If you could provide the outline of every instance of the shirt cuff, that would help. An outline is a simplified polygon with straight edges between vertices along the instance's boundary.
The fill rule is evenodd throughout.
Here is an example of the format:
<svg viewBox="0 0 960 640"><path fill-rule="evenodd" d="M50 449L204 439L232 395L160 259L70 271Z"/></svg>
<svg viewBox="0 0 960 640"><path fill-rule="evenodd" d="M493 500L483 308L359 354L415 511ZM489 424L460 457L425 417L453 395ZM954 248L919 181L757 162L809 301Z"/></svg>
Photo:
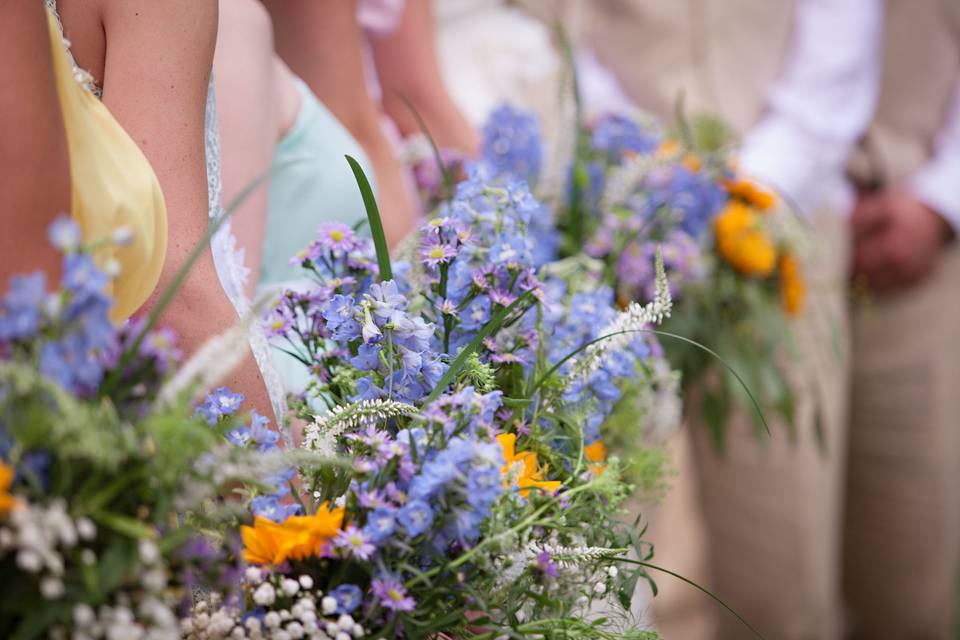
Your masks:
<svg viewBox="0 0 960 640"><path fill-rule="evenodd" d="M740 172L776 192L786 201L788 208L809 220L821 209L828 207L837 213L848 214L853 204L853 192L842 170L843 165L839 153L842 146L828 141L818 140L778 118L769 118L757 125L745 138L739 161Z"/></svg>
<svg viewBox="0 0 960 640"><path fill-rule="evenodd" d="M936 212L950 225L954 232L960 235L960 156L942 157L935 158L915 173L910 180L909 186L918 199Z"/></svg>

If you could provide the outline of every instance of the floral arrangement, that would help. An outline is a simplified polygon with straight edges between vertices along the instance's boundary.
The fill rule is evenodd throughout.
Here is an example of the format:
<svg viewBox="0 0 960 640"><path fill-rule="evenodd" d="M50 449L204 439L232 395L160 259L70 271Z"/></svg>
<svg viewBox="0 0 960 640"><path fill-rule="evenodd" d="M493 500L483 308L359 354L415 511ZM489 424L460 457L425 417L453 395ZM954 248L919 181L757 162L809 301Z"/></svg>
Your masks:
<svg viewBox="0 0 960 640"><path fill-rule="evenodd" d="M749 402L778 411L791 424L794 410L791 385L777 364L790 347L790 320L802 313L806 289L796 254L798 239L793 215L785 215L779 199L771 192L738 175L717 127L704 122L700 131L681 121L675 138L658 125L610 113L579 129L566 192L555 198L560 256L589 255L603 263L603 281L615 290L620 306L651 295L657 283L652 258L659 250L676 300L674 312L662 330L682 337L667 352L673 366L682 373L686 397L700 399L696 409L706 419L721 447L726 417L738 402L747 404L760 430L767 425ZM499 176L522 176L536 182L542 153L536 116L504 106L493 113L486 127L483 163ZM737 375L714 375L718 364L724 364Z"/></svg>
<svg viewBox="0 0 960 640"><path fill-rule="evenodd" d="M144 320L117 327L110 322L109 263L100 269L87 247L82 247L77 225L64 217L52 225L49 238L63 254L62 275L58 288L49 291L43 273L15 276L0 301L0 581L8 587L0 604L0 636L7 638L180 638L179 617L188 610L194 588L218 589L234 583L240 539L209 538L208 531L231 527L245 515L242 505L226 503L219 497L229 483L261 482L275 464L228 445L222 433L236 427L222 420L214 429L191 407L198 381L188 374L197 369L187 362L180 377L172 375L180 357L169 330L152 331ZM128 235L123 230L97 244L125 242Z"/></svg>
<svg viewBox="0 0 960 640"><path fill-rule="evenodd" d="M313 381L297 405L309 421L299 446L332 462L298 466L303 497L294 515L263 513L241 531L247 565L240 599L221 599L195 613L188 626L192 637L433 637L441 632L467 638L571 633L581 638L654 638L626 622L634 587L645 575L651 551L635 527L621 522L620 503L634 491L622 478L624 463L607 455L602 426L628 382L649 387L664 364L659 346L648 330L670 313L671 303L661 262L653 302L616 310L613 291L572 263L540 263L534 217L544 210L523 182L493 183L479 170L473 171L421 231L414 261L393 266L383 250L342 224L325 224L312 244L294 258L315 283L309 290L286 291L268 313L267 327L312 374ZM591 613L600 601L620 610L620 617Z"/></svg>

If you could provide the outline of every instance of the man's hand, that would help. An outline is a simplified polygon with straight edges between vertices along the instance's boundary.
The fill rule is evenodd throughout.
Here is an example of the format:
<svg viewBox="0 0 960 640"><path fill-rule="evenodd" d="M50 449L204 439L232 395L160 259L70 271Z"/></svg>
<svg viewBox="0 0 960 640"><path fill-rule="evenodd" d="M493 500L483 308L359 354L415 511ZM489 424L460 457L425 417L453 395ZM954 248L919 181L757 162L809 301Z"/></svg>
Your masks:
<svg viewBox="0 0 960 640"><path fill-rule="evenodd" d="M883 294L894 293L918 285L934 271L941 250L953 236L951 228L939 214L922 203L906 190L889 190L874 194L860 194L851 218L854 247L852 272L854 277L862 277L873 292Z"/></svg>

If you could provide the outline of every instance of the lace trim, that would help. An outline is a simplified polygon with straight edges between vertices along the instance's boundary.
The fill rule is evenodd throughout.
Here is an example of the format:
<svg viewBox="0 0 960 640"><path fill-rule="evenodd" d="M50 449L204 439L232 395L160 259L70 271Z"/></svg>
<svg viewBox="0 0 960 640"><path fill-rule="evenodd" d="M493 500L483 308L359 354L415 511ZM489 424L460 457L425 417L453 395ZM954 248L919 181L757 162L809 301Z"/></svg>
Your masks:
<svg viewBox="0 0 960 640"><path fill-rule="evenodd" d="M83 87L98 98L102 99L103 90L97 83L93 75L88 71L78 65L72 51L72 45L69 39L66 38L62 22L56 4L56 0L44 0L46 6L52 13L57 23L61 38L72 66L74 79Z"/></svg>
<svg viewBox="0 0 960 640"><path fill-rule="evenodd" d="M211 243L215 266L223 289L241 318L251 312L252 307L243 290L251 271L244 264L244 250L238 247L228 219L213 236ZM213 78L211 74L205 113L205 149L208 184L208 199L209 215L212 220L219 219L225 212L222 206L222 186L218 118ZM271 348L260 323L255 321L251 324L249 343L268 392L278 425L282 425L287 413L286 393L282 379L273 362ZM280 430L288 447L292 447L292 440L287 429Z"/></svg>

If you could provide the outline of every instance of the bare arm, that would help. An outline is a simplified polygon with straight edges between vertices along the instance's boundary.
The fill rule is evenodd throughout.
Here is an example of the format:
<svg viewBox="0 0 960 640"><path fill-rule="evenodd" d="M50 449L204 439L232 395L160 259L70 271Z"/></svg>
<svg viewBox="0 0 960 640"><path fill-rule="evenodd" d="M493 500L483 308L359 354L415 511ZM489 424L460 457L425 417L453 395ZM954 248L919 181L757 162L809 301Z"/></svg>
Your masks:
<svg viewBox="0 0 960 640"><path fill-rule="evenodd" d="M381 128L379 108L369 96L364 79L363 61L363 36L356 19L356 0L340 0L324 2L313 0L263 0L273 18L278 52L295 73L302 77L325 105L346 127L366 151L374 168L379 190L379 201L388 242L396 243L412 229L416 222L415 206L403 178L399 164Z"/></svg>
<svg viewBox="0 0 960 640"><path fill-rule="evenodd" d="M5 88L0 93L0 217L0 291L4 290L9 275L40 269L52 275L59 272L59 257L46 240L46 228L57 214L70 209L69 167L66 141L54 77L50 41L42 2L0 0L0 59L5 61Z"/></svg>
<svg viewBox="0 0 960 640"><path fill-rule="evenodd" d="M169 239L165 266L159 286L147 306L153 305L209 227L204 142L204 112L217 28L217 0L127 0L104 3L103 24L107 42L103 81L105 103L147 155L162 185L168 209ZM188 353L196 350L204 341L237 322L236 313L220 286L209 248L188 276L162 321L178 333L181 345ZM226 384L245 394L250 405L264 415L272 415L266 390L253 358L249 356Z"/></svg>
<svg viewBox="0 0 960 640"><path fill-rule="evenodd" d="M269 172L277 139L276 91L272 28L269 16L257 0L222 0L220 4L219 27L214 64L215 79L220 123L221 161L224 203L230 202L246 187ZM247 296L254 297L262 259L268 201L268 187L266 181L239 205L232 218L232 228L245 253L245 263L252 275L247 284Z"/></svg>
<svg viewBox="0 0 960 640"><path fill-rule="evenodd" d="M407 0L399 26L394 32L374 41L373 51L383 95L384 109L405 136L421 131L415 119L397 93L404 95L417 109L439 147L457 150L468 155L475 155L479 146L479 140L476 132L456 106L444 86L436 54L433 18L429 0Z"/></svg>

